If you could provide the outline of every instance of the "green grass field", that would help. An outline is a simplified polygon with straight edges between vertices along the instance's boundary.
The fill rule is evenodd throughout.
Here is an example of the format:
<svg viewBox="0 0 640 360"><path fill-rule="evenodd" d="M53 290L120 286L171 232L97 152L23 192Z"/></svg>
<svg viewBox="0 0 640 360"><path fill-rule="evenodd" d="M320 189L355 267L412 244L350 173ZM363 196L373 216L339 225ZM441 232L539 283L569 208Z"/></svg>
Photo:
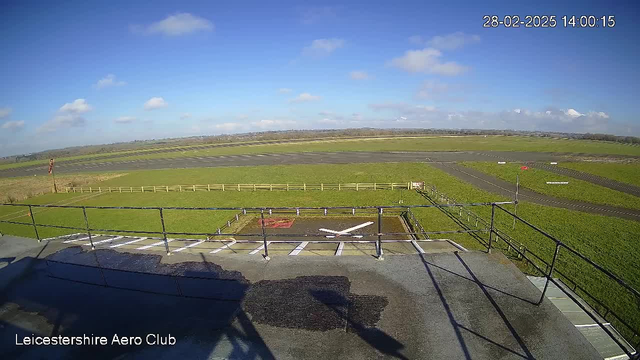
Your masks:
<svg viewBox="0 0 640 360"><path fill-rule="evenodd" d="M589 162L568 162L566 163L561 163L559 166L604 177L624 183L640 186L640 163L611 163Z"/></svg>
<svg viewBox="0 0 640 360"><path fill-rule="evenodd" d="M640 209L640 198L634 196L570 177L556 174L545 170L531 168L525 171L520 169L521 164L510 163L501 165L493 162L465 162L461 165L475 169L516 185L516 175L520 173L520 186L540 193L560 198L589 202L597 204L610 205L624 207L634 209ZM548 181L568 181L569 185L549 185L545 183Z"/></svg>
<svg viewBox="0 0 640 360"><path fill-rule="evenodd" d="M56 159L59 161L84 159L88 162L99 160L107 162L114 161L201 156L249 154L262 153L358 151L465 151L469 150L482 151L518 151L588 153L597 154L629 155L640 156L640 147L636 146L600 141L560 139L516 136L422 136L413 138L353 139L338 139L304 140L298 143L259 145L252 145L252 142L243 142L247 146L207 149L200 145L166 147L165 149L178 148L189 149L185 151L151 154L147 152L160 149L160 146L150 149L115 152L104 154L85 155ZM0 170L5 169L39 164L43 165L48 162L39 160L14 164L0 164ZM119 158L109 159L101 159L115 154L132 155Z"/></svg>
<svg viewBox="0 0 640 360"><path fill-rule="evenodd" d="M172 184L259 182L380 182L422 180L461 202L503 201L507 199L480 190L426 164L401 163L396 164L311 165L136 171L121 177L102 182L100 186ZM43 204L56 202L100 206L160 206L215 207L324 206L397 205L401 198L405 205L429 203L414 191L382 191L273 191L240 192L226 191L169 193L51 194L32 199L28 202ZM640 255L640 223L626 220L549 207L522 202L518 208L518 214L621 277L635 287L640 289L640 268L631 266ZM559 259L558 269L571 276L619 313L624 315L636 324L640 324L640 315L631 298L587 265L565 251ZM126 230L160 231L160 223L157 210L98 210L88 209L87 213L92 227ZM209 212L205 211L166 210L165 217L168 232L213 232L234 215L233 211ZM553 254L553 243L520 223L512 230L512 219L498 210L496 218L497 227L549 262ZM84 227L82 211L78 209L36 209L33 214L39 223ZM416 216L427 231L446 230L460 230L440 209L415 209ZM30 222L25 210L12 207L0 207L0 219ZM33 237L33 227L1 223L0 232ZM481 245L469 235L459 234L433 237L449 238L470 249L482 249ZM40 227L41 238L80 231L44 228ZM490 216L490 207L474 207L474 211L488 220ZM474 221L463 216L461 220L474 229ZM484 232L481 237L486 241L488 235Z"/></svg>

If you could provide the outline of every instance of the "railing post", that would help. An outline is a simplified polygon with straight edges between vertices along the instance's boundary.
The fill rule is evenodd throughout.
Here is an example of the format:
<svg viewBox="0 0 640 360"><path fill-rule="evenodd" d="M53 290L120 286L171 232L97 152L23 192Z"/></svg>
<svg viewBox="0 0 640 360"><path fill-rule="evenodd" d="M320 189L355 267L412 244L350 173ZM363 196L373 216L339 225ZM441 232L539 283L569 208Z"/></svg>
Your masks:
<svg viewBox="0 0 640 360"><path fill-rule="evenodd" d="M92 240L92 236L90 230L88 219L86 212L86 208L83 206L82 208L87 232L90 242L91 248L92 250L96 248L95 247Z"/></svg>
<svg viewBox="0 0 640 360"><path fill-rule="evenodd" d="M263 239L264 253L264 257L266 260L270 260L268 253L267 235L266 234L264 218L264 209L261 209L261 227Z"/></svg>
<svg viewBox="0 0 640 360"><path fill-rule="evenodd" d="M495 205L496 204L492 203L491 220L490 230L488 248L488 253L491 253L492 242L494 229L494 225L495 209Z"/></svg>
<svg viewBox="0 0 640 360"><path fill-rule="evenodd" d="M163 214L163 208L159 208L160 217L162 228L164 242L167 255L171 255L170 251L169 250L168 243L167 239L166 232L165 224Z"/></svg>
<svg viewBox="0 0 640 360"><path fill-rule="evenodd" d="M546 282L539 301L538 301L537 305L540 305L543 301L551 276L552 277L555 265L558 255L560 246L560 242L556 242L556 246L553 258L550 267L549 273L546 277Z"/></svg>
<svg viewBox="0 0 640 360"><path fill-rule="evenodd" d="M381 239L382 227L382 216L383 208L378 208L378 229L377 250L377 259L380 260L384 260L383 256L383 252Z"/></svg>
<svg viewBox="0 0 640 360"><path fill-rule="evenodd" d="M34 229L35 234L38 241L39 242L41 242L38 232L35 220L31 205L29 205L29 213L32 220L32 222Z"/></svg>

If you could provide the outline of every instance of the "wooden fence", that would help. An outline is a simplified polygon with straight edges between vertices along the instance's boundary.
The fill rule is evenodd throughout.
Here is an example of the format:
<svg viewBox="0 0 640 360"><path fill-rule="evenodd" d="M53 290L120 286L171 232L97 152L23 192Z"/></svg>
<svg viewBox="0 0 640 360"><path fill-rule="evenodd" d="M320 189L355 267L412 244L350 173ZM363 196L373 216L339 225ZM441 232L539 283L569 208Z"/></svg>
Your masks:
<svg viewBox="0 0 640 360"><path fill-rule="evenodd" d="M315 184L300 183L296 184L218 184L196 185L176 185L136 186L104 187L65 187L65 192L70 193L91 193L95 192L124 193L161 192L185 192L208 191L326 191L332 191L336 190L340 191L389 190L409 190L418 188L423 183L404 182L406 183L371 183Z"/></svg>

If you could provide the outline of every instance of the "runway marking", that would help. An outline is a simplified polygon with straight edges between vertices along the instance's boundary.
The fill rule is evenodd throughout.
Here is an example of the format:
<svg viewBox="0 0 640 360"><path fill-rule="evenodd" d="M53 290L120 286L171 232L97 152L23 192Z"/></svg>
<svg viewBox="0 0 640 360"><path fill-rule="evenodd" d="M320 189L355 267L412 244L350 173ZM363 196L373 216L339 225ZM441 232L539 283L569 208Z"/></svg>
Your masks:
<svg viewBox="0 0 640 360"><path fill-rule="evenodd" d="M467 252L468 250L462 246L451 240L447 240L449 239L445 240L450 243L452 245L459 249L464 251Z"/></svg>
<svg viewBox="0 0 640 360"><path fill-rule="evenodd" d="M147 239L147 237L141 237L141 238L123 243L110 246L112 248L116 248L125 245L131 244L142 241Z"/></svg>
<svg viewBox="0 0 640 360"><path fill-rule="evenodd" d="M164 241L165 240L154 243L150 245L143 246L136 249L137 250L145 250L155 246L161 245L165 243ZM175 239L167 239L167 243L170 242L171 242Z"/></svg>
<svg viewBox="0 0 640 360"><path fill-rule="evenodd" d="M597 327L601 325L597 323L596 323L592 324L589 324L575 325L576 328L580 328ZM602 324L604 326L608 326L611 324L607 322Z"/></svg>
<svg viewBox="0 0 640 360"><path fill-rule="evenodd" d="M84 240L89 239L88 235L87 237L80 238L71 240L63 241L63 243L70 243L78 241L80 241Z"/></svg>
<svg viewBox="0 0 640 360"><path fill-rule="evenodd" d="M76 234L72 234L66 235L53 237L42 239L42 241L47 241L56 239L59 240L73 236L76 236L81 234L83 233L74 233Z"/></svg>
<svg viewBox="0 0 640 360"><path fill-rule="evenodd" d="M249 253L249 255L253 255L259 252L264 249L264 245L265 244L261 245L257 248L253 250ZM267 247L270 243L271 245L271 241L268 241L267 243Z"/></svg>
<svg viewBox="0 0 640 360"><path fill-rule="evenodd" d="M344 246L344 242L340 242L337 249L335 253L335 256L341 256Z"/></svg>
<svg viewBox="0 0 640 360"><path fill-rule="evenodd" d="M95 242L93 242L93 245L100 244L106 242L111 242L123 238L123 236L118 236L110 239L102 240ZM91 246L91 242L83 244L83 245L90 246Z"/></svg>
<svg viewBox="0 0 640 360"><path fill-rule="evenodd" d="M224 245L221 247L210 252L210 253L214 254L219 252L225 249L227 249L229 248L236 243L236 240L234 240L229 243Z"/></svg>
<svg viewBox="0 0 640 360"><path fill-rule="evenodd" d="M295 256L299 254L309 243L310 242L306 241L301 243L288 255L292 256Z"/></svg>
<svg viewBox="0 0 640 360"><path fill-rule="evenodd" d="M180 252L188 248L190 248L196 246L205 242L205 240L202 240L195 243L185 246L174 251L175 252Z"/></svg>
<svg viewBox="0 0 640 360"><path fill-rule="evenodd" d="M421 246L414 240L411 241L411 242L416 249L420 254L424 254L425 252Z"/></svg>

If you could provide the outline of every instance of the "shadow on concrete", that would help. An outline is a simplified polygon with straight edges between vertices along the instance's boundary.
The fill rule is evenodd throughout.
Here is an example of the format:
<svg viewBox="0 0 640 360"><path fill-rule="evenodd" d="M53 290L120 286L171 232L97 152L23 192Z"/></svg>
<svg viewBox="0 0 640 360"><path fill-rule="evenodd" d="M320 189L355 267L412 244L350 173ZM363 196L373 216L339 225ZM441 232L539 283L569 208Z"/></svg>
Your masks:
<svg viewBox="0 0 640 360"><path fill-rule="evenodd" d="M409 359L400 352L405 346L394 338L376 327L375 324L379 319L379 311L377 317L374 315L377 311L371 311L371 307L383 307L387 304L379 304L375 296L357 295L352 295L346 298L336 291L330 290L311 290L310 293L315 299L330 309L341 319L345 322L345 329L347 333L355 333L370 346L385 355L400 359Z"/></svg>
<svg viewBox="0 0 640 360"><path fill-rule="evenodd" d="M0 269L0 358L89 358L96 359L121 357L141 359L176 358L205 359L213 357L233 359L276 359L273 355L241 307L241 302L250 283L239 273L226 271L216 264L196 262L173 264L161 264L159 255L141 255L98 250L89 253L76 249L69 253L59 252L46 259L25 257ZM86 335L107 336L108 346L16 346L16 340L26 336L81 336ZM114 336L142 336L142 346L121 346L111 343ZM161 339L176 338L174 346L145 344L147 334L158 334ZM77 263L63 263L63 259L72 257ZM152 272L129 271L130 267ZM100 267L90 262L99 260ZM109 268L115 264L121 269Z"/></svg>
<svg viewBox="0 0 640 360"><path fill-rule="evenodd" d="M515 298L522 301L532 304L530 301L489 286L482 283L476 276L468 265L464 261L457 251L454 253L457 258L469 274L471 278L462 275L427 261L424 254L420 254L422 261L448 317L450 323L455 333L458 342L461 349L464 354L465 359L469 360L473 357L471 357L469 348L461 330L463 330L488 342L510 353L526 359L534 359L532 354L524 343L522 339L515 329L509 321L500 307L489 293L487 288ZM499 315L501 319L519 345L520 349L513 349L498 343L458 322L447 300L447 299L434 274L434 269L446 272L473 282L478 286Z"/></svg>

